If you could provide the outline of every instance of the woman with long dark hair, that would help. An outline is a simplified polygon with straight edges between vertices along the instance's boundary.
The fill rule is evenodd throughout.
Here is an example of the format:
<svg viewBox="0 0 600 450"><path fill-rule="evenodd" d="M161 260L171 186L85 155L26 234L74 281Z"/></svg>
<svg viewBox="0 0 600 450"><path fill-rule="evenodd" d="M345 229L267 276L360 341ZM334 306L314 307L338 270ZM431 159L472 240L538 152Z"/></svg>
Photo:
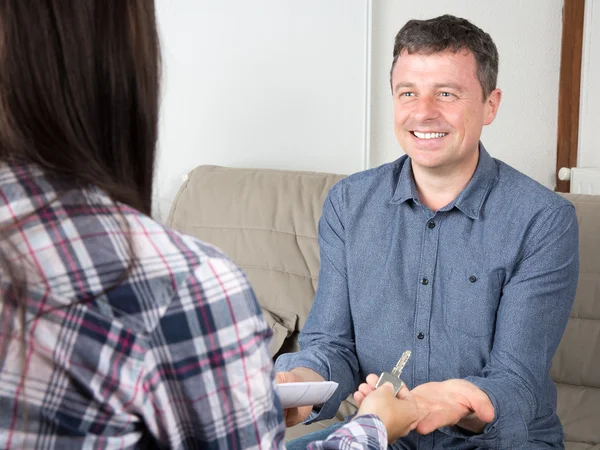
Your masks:
<svg viewBox="0 0 600 450"><path fill-rule="evenodd" d="M275 394L272 367L267 344L271 334L244 275L230 260L211 246L163 227L150 218L157 131L160 55L153 0L0 0L0 319L0 447L53 449L86 448L246 448L281 447L284 429L281 409ZM382 429L382 423L368 417L367 422Z"/></svg>

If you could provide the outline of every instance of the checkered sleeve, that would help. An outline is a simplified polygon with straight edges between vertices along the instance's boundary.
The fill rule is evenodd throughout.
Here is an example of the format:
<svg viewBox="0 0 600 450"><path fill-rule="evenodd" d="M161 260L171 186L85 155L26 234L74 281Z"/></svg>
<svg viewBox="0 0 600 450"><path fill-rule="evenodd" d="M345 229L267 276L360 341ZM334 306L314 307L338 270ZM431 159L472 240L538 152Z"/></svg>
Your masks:
<svg viewBox="0 0 600 450"><path fill-rule="evenodd" d="M272 362L268 349L271 332L263 319L257 302L244 274L227 258L213 257L202 261L189 279L177 289L177 295L169 304L151 338L150 350L146 356L145 390L147 394L144 419L155 438L161 444L176 449L188 448L261 449L283 447L284 428L280 403L275 391Z"/></svg>
<svg viewBox="0 0 600 450"><path fill-rule="evenodd" d="M380 419L374 415L365 415L354 419L349 422L332 434L325 440L311 443L307 448L309 450L363 450L367 449L372 450L385 450L388 446L386 429Z"/></svg>

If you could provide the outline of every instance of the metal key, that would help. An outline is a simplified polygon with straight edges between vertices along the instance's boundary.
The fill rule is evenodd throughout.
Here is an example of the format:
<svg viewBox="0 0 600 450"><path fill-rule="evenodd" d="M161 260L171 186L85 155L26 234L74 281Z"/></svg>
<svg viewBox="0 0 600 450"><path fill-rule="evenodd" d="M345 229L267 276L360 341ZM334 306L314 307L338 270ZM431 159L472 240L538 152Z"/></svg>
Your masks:
<svg viewBox="0 0 600 450"><path fill-rule="evenodd" d="M389 382L393 385L394 389L394 394L395 396L404 384L400 378L403 369L411 355L411 351L407 349L402 355L398 362L391 372L383 372L380 376L376 385L376 389L385 383Z"/></svg>

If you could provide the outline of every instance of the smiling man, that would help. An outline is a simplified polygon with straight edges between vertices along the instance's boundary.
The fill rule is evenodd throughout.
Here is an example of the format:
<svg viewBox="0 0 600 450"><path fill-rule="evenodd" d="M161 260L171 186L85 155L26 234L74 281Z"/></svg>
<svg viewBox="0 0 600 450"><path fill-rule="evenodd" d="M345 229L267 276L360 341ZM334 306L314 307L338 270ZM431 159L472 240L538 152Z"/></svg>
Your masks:
<svg viewBox="0 0 600 450"><path fill-rule="evenodd" d="M417 400L421 419L415 430L393 446L399 449L458 449L495 448L538 449L563 448L563 433L556 411L556 390L549 376L550 364L564 330L574 298L578 275L578 230L574 208L568 201L502 162L491 157L480 141L482 127L493 122L501 102L502 92L497 88L498 52L490 36L466 20L447 15L426 21L410 20L396 36L391 74L395 135L405 155L392 163L347 177L332 188L325 202L319 228L321 263L319 283L312 310L300 336L301 352L280 356L276 363L278 382L332 380L341 384L336 394L322 406L286 410L287 425L333 417L342 399L352 392L367 375L390 370L404 351L410 349L413 354L402 375ZM287 444L291 450L321 437L313 434ZM372 389L363 384L354 396L359 404Z"/></svg>

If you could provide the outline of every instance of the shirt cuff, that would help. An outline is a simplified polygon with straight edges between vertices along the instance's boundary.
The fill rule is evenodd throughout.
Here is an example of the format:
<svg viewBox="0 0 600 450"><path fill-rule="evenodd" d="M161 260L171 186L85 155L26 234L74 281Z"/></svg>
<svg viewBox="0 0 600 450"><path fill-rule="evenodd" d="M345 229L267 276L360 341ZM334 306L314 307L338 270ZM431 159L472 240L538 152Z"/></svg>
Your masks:
<svg viewBox="0 0 600 450"><path fill-rule="evenodd" d="M310 445L308 449L338 450L341 448L361 448L377 450L386 450L388 447L387 432L381 420L375 415L364 415L354 419L343 426L330 435L325 441L315 442Z"/></svg>

